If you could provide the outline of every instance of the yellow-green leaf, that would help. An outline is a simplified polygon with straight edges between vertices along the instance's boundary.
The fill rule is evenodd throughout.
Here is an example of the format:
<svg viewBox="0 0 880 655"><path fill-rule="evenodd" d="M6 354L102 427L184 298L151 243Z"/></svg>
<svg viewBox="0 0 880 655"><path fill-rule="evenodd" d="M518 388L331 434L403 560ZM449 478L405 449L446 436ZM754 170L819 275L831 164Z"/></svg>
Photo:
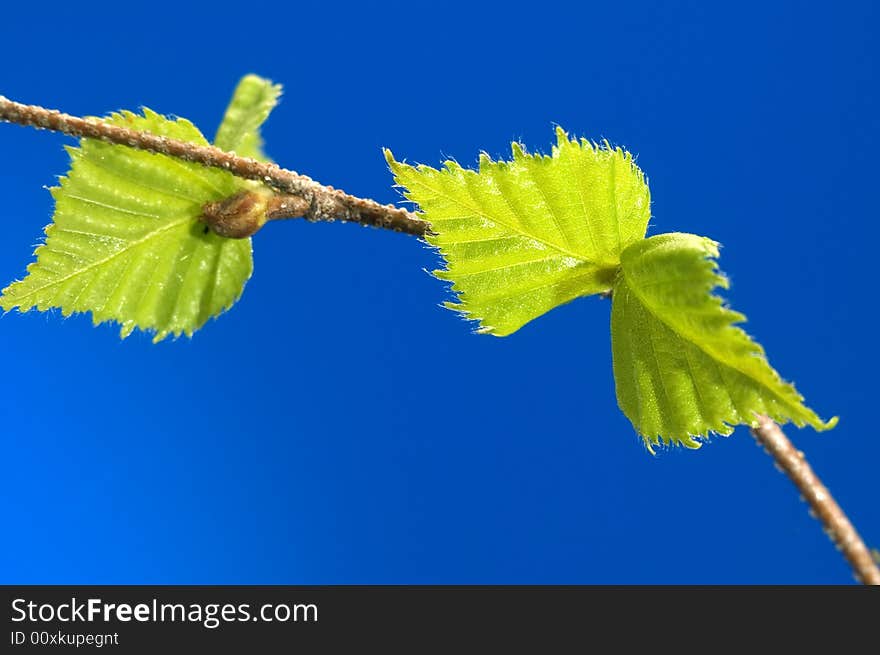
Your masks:
<svg viewBox="0 0 880 655"><path fill-rule="evenodd" d="M242 184L230 173L126 147L84 138L80 148L67 148L73 164L60 186L51 190L56 202L54 221L46 230L47 240L36 251L36 262L28 267L28 276L4 289L0 304L4 309L61 308L63 315L91 311L95 324L111 320L121 323L123 337L136 328L155 332L155 340L183 333L189 335L209 319L230 306L238 298L252 270L250 241L225 239L210 232L198 220L203 203L231 196ZM186 119L169 120L147 109L142 117L129 112L111 115L107 122L197 144L207 144L200 132Z"/></svg>
<svg viewBox="0 0 880 655"><path fill-rule="evenodd" d="M727 280L717 272L718 246L713 240L689 234L669 233L639 241L622 252L621 270L614 285L611 327L614 374L619 405L648 446L678 443L695 449L709 433L730 434L736 424L756 425L755 414L764 414L781 423L791 421L800 426L808 424L820 431L836 425L836 417L825 423L803 403L804 398L769 365L763 349L735 324L745 320L745 316L727 308L712 290L717 286L728 288Z"/></svg>
<svg viewBox="0 0 880 655"><path fill-rule="evenodd" d="M435 271L435 276L451 282L459 302L446 305L479 322L479 331L504 337L552 308L578 297L610 291L623 249L644 237L650 215L649 189L631 154L618 148L570 139L560 128L551 155L527 154L519 143L514 143L512 161L494 161L482 154L478 171L468 170L449 160L441 171L422 165L415 167L397 161L386 149L386 158L406 197L416 203L432 229L426 240L438 248L446 262L446 270Z"/></svg>

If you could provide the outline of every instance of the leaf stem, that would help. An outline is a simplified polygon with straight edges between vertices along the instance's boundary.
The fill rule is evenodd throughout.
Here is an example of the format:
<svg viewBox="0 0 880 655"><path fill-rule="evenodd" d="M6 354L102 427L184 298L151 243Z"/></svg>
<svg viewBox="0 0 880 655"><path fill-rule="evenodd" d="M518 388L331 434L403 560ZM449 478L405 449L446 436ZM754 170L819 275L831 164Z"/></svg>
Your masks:
<svg viewBox="0 0 880 655"><path fill-rule="evenodd" d="M82 118L38 106L21 104L0 96L0 121L59 132L76 137L94 139L165 155L211 167L224 169L239 177L262 182L281 193L299 197L307 203L307 208L301 215L308 220L317 221L341 220L355 222L423 237L430 225L412 213L392 205L383 205L372 200L359 198L329 186L324 186L308 177L272 164L238 156L212 146L202 146L106 123L97 118ZM290 217L277 215L271 218Z"/></svg>
<svg viewBox="0 0 880 655"><path fill-rule="evenodd" d="M811 508L811 512L822 522L825 532L846 558L860 582L867 585L880 585L880 571L869 550L848 518L807 462L802 452L796 449L777 424L766 416L758 416L759 425L752 429L752 434L793 482Z"/></svg>

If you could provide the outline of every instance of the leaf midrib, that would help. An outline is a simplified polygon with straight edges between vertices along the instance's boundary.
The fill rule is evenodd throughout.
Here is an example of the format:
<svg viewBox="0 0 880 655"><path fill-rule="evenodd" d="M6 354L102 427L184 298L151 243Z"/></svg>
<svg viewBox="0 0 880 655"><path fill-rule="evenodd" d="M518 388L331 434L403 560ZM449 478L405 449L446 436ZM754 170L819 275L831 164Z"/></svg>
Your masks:
<svg viewBox="0 0 880 655"><path fill-rule="evenodd" d="M188 216L167 224L131 242L125 247L99 260L93 262L81 269L36 288L14 298L21 307L21 301L40 292L68 281L78 276L82 275L106 264L123 254L127 253L134 248L148 242L157 236L195 219ZM48 240L45 246L51 250Z"/></svg>
<svg viewBox="0 0 880 655"><path fill-rule="evenodd" d="M590 264L599 268L619 264L619 262L598 262L588 258L583 255L572 251L559 245L528 233L489 214L478 207L473 206L432 186L421 180L416 180L415 182L438 196L446 199L457 205L466 209L478 216L482 216L520 236L536 241L561 253L574 258L586 264Z"/></svg>

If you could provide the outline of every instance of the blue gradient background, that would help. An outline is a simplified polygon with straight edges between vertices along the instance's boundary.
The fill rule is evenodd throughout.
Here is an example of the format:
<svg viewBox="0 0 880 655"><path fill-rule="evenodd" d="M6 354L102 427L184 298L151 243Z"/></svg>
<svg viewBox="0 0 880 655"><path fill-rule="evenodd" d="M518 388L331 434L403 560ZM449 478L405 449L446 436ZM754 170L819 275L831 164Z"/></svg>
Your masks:
<svg viewBox="0 0 880 655"><path fill-rule="evenodd" d="M677 450L650 457L615 404L606 301L585 298L558 309L506 339L482 337L437 304L446 298L443 286L422 271L437 266L436 256L412 238L343 224L313 225L295 221L268 227L254 239L256 272L239 304L194 337L153 346L143 334L121 342L114 327L91 328L89 317L9 313L0 320L2 427L0 581L7 583L850 583L853 577L788 483L742 428L696 452ZM877 225L877 11L870 2L837 3L832 9L765 1L758 3L537 3L525 9L506 3L205 5L163 4L151 18L141 4L90 4L88 9L11 4L2 10L0 94L85 115L141 106L188 117L212 135L238 76L253 71L286 84L286 96L264 129L269 153L282 164L353 193L388 202L398 199L379 149L385 144L407 160L436 164L447 156L472 165L479 150L505 156L512 138L548 151L556 122L574 133L627 146L649 176L654 201L651 233L689 230L723 242L722 268L732 277L731 304L749 315L748 329L820 414L842 416L832 433L789 430L871 543L880 543L877 466L875 320ZM46 187L68 168L63 136L0 125L1 279L20 278L53 209Z"/></svg>

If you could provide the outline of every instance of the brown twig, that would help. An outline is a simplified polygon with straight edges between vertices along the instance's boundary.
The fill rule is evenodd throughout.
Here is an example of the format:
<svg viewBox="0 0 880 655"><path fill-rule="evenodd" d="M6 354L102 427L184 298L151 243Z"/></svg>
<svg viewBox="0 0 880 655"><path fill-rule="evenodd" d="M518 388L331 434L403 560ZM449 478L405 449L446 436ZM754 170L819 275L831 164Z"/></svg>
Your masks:
<svg viewBox="0 0 880 655"><path fill-rule="evenodd" d="M752 429L752 434L793 482L810 506L813 514L821 521L826 532L850 564L858 580L866 585L880 585L880 571L869 550L848 518L807 462L802 452L796 449L777 424L766 416L758 416L759 426Z"/></svg>
<svg viewBox="0 0 880 655"><path fill-rule="evenodd" d="M0 96L0 121L60 132L75 137L90 138L166 155L207 166L225 169L239 177L262 182L279 193L259 212L257 230L264 220L302 216L310 220L343 220L385 228L422 237L430 228L429 224L403 209L352 196L334 188L322 185L308 177L272 164L241 157L211 146L201 146L105 123L95 118L81 118L37 106L21 104ZM822 521L826 531L851 565L858 579L865 584L880 585L880 570L855 529L829 492L812 470L801 452L794 447L776 423L766 417L759 417L759 426L752 429L752 433L790 478L810 505L814 514ZM245 194L205 206L212 225L228 232L228 236L246 236L253 233L255 225L236 223L243 218L253 218L239 207L243 202L248 209L253 194Z"/></svg>
<svg viewBox="0 0 880 655"><path fill-rule="evenodd" d="M392 205L384 205L368 199L357 198L332 187L321 185L308 177L272 164L241 157L211 146L201 146L123 127L108 124L96 118L80 118L38 106L21 104L0 96L0 121L60 132L71 136L90 138L166 155L207 166L225 169L239 177L262 182L280 192L300 197L308 206L300 215L309 220L338 220L355 222L420 236L427 232L429 224L410 212ZM287 218L278 213L271 218Z"/></svg>

